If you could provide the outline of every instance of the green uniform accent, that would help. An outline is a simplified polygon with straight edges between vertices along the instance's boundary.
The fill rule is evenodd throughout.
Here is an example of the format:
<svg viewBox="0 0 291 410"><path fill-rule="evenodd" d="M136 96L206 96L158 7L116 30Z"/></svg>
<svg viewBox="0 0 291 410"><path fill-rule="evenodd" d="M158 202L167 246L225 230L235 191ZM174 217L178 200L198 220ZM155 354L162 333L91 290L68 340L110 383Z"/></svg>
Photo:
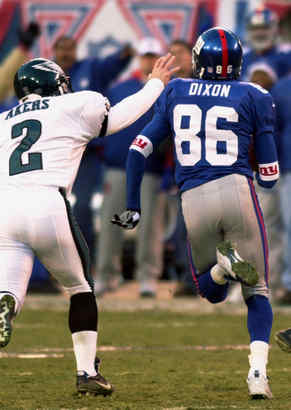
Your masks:
<svg viewBox="0 0 291 410"><path fill-rule="evenodd" d="M42 127L40 121L31 119L33 120L26 120L20 123L15 124L12 128L12 138L17 138L23 134L23 130L27 128L27 133L26 135L12 153L9 160L9 175L11 176L30 171L43 169L42 157L42 153L29 153L28 156L29 160L28 164L22 164L22 154L27 151L37 142L41 135Z"/></svg>

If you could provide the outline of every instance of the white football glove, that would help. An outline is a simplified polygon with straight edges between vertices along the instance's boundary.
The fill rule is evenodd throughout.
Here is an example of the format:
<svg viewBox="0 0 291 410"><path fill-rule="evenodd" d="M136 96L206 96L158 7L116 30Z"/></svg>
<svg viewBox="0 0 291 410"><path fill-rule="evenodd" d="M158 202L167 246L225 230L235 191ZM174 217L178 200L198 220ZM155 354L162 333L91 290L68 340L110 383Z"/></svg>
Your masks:
<svg viewBox="0 0 291 410"><path fill-rule="evenodd" d="M123 212L120 216L116 214L112 217L111 222L114 224L116 224L125 229L134 229L137 225L139 223L140 217L140 213L136 211L128 210Z"/></svg>

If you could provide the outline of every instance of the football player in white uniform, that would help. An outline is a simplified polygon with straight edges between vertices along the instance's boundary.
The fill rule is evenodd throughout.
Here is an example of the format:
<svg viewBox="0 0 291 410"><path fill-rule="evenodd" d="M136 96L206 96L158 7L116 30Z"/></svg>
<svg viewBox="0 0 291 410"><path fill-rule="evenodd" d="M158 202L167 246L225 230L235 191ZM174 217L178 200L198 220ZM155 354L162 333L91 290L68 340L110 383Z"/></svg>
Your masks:
<svg viewBox="0 0 291 410"><path fill-rule="evenodd" d="M139 92L125 99L111 108L107 99L98 93L89 91L71 93L70 82L60 67L50 60L34 59L20 67L15 76L14 86L16 94L19 99L19 105L0 115L1 132L0 141L0 182L1 204L0 239L0 348L9 344L12 329L11 322L22 306L32 269L35 254L47 269L61 284L67 291L70 296L69 325L72 336L77 368L77 390L81 393L87 392L106 395L112 393L113 387L99 372L98 367L99 359L95 360L97 339L97 307L90 275L88 249L72 213L67 196L71 190L84 149L91 139L114 133L129 125L146 112L160 95L171 76L178 68L171 68L174 58L169 54L157 61L151 74L151 78Z"/></svg>

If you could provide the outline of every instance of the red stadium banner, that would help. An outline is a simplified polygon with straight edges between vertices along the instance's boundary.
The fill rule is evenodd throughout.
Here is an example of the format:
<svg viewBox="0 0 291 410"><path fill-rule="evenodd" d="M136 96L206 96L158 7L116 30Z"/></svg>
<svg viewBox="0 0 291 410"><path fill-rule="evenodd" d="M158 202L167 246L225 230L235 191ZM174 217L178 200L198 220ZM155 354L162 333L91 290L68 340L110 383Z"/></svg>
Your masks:
<svg viewBox="0 0 291 410"><path fill-rule="evenodd" d="M34 56L51 57L52 53L52 47L57 38L62 35L67 35L79 39L89 27L98 12L102 7L106 0L41 0L22 0L22 9L23 23L26 24L30 21L36 21L40 23L42 30L42 34L38 42L33 51Z"/></svg>
<svg viewBox="0 0 291 410"><path fill-rule="evenodd" d="M149 0L116 0L125 18L134 29L139 38L143 37L152 36L160 40L165 47L174 39L180 38L192 42L196 36L197 28L197 18L202 5L208 13L213 17L213 23L216 19L217 7L217 0L210 1L200 0L195 1L191 0L161 0L157 1Z"/></svg>
<svg viewBox="0 0 291 410"><path fill-rule="evenodd" d="M270 1L266 1L265 4L266 7L271 9L277 13L280 18L284 17L287 13L291 11L291 4L290 0L274 0Z"/></svg>

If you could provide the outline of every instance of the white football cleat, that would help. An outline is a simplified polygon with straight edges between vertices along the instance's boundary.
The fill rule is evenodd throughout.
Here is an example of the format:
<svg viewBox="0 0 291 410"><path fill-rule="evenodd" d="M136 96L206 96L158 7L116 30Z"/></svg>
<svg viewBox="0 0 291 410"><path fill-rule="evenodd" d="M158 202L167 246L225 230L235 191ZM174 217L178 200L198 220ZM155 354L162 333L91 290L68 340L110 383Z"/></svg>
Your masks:
<svg viewBox="0 0 291 410"><path fill-rule="evenodd" d="M261 374L259 370L255 370L247 379L247 381L249 392L251 399L272 399L273 397L272 393L269 386L268 379L267 377L262 374Z"/></svg>
<svg viewBox="0 0 291 410"><path fill-rule="evenodd" d="M217 257L217 261L219 266L226 271L225 278L240 282L248 286L252 286L256 285L259 279L258 273L254 267L248 262L243 260L240 256L235 248L230 241L224 241L217 246L216 251Z"/></svg>

